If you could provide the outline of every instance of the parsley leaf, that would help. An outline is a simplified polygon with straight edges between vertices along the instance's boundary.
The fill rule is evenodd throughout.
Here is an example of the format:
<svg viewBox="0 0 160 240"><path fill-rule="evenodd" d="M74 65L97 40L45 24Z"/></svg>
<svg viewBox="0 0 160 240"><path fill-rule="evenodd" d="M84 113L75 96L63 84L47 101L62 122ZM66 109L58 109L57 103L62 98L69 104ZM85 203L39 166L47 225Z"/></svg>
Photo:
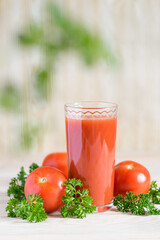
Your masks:
<svg viewBox="0 0 160 240"><path fill-rule="evenodd" d="M125 212L131 212L132 214L139 215L160 215L160 209L156 208L153 203L152 200L151 196L148 194L144 194L136 195L132 192L128 192L124 198L122 195L119 195L114 198L113 205L116 206L118 211Z"/></svg>
<svg viewBox="0 0 160 240"><path fill-rule="evenodd" d="M8 202L8 204L6 208L6 211L8 211L8 217L19 217L23 219L23 220L27 220L30 222L39 222L44 221L47 217L47 215L43 207L43 199L38 195L34 196L34 194L30 195L28 195L28 200L25 199L22 201L21 202L14 198L11 198Z"/></svg>
<svg viewBox="0 0 160 240"><path fill-rule="evenodd" d="M160 204L160 186L158 189L157 181L152 181L151 184L151 186L149 190L149 195L151 196L152 202L156 204Z"/></svg>
<svg viewBox="0 0 160 240"><path fill-rule="evenodd" d="M12 178L9 184L9 188L7 192L8 196L9 196L13 195L15 199L20 200L18 201L23 201L21 200L25 199L24 188L25 181L27 177L27 175L25 171L24 172L24 167L21 167L21 169L19 173L18 172L17 177Z"/></svg>
<svg viewBox="0 0 160 240"><path fill-rule="evenodd" d="M29 173L30 173L35 170L35 169L39 167L40 166L35 163L32 163L29 167Z"/></svg>
<svg viewBox="0 0 160 240"><path fill-rule="evenodd" d="M8 217L16 217L16 213L15 210L16 206L21 202L19 200L15 198L11 198L8 202L7 204L6 211L8 211Z"/></svg>
<svg viewBox="0 0 160 240"><path fill-rule="evenodd" d="M17 177L12 178L9 184L9 188L7 192L8 196L14 195L12 196L19 201L21 201L25 199L24 188L25 182L27 177L27 173L25 172L24 167L21 167L20 171L17 175ZM29 173L30 173L35 169L39 167L37 164L33 163L32 163L29 168Z"/></svg>
<svg viewBox="0 0 160 240"><path fill-rule="evenodd" d="M88 190L86 189L82 189L83 185L81 181L82 180L76 180L74 177L73 179L69 179L63 184L66 186L65 191L65 196L63 196L62 201L63 199L64 206L61 210L61 215L64 217L68 217L73 216L78 218L82 218L86 217L86 213L91 213L95 211L96 210L96 206L92 204L93 199L88 194Z"/></svg>

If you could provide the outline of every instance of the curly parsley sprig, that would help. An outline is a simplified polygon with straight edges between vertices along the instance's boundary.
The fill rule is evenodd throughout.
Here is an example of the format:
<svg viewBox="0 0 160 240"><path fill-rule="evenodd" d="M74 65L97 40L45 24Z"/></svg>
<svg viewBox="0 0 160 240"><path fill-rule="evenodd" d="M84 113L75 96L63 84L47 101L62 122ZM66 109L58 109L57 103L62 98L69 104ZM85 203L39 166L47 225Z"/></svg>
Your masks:
<svg viewBox="0 0 160 240"><path fill-rule="evenodd" d="M65 196L63 196L62 201L63 199L64 206L61 210L61 215L64 217L68 217L73 216L79 218L84 218L86 217L86 213L91 213L95 211L96 210L96 206L92 204L93 199L90 197L87 189L82 189L83 185L81 181L82 180L76 180L74 177L73 179L69 179L63 184L66 186L65 191Z"/></svg>
<svg viewBox="0 0 160 240"><path fill-rule="evenodd" d="M151 195L152 202L156 204L160 204L160 187L158 187L157 182L158 181L152 181L151 186L149 192L150 197Z"/></svg>
<svg viewBox="0 0 160 240"><path fill-rule="evenodd" d="M47 215L43 207L43 199L38 195L34 196L34 194L30 195L29 194L27 199L25 198L24 189L25 182L27 177L27 173L25 171L23 166L20 171L17 175L17 177L12 178L9 184L9 188L7 192L8 196L12 196L14 197L10 199L7 204L6 210L8 213L8 217L19 217L30 222L39 222L44 221L47 217ZM32 163L29 167L29 173L30 173L34 170L39 167L36 163Z"/></svg>
<svg viewBox="0 0 160 240"><path fill-rule="evenodd" d="M23 220L27 220L30 222L39 222L44 221L47 217L47 215L43 207L43 199L38 195L34 196L34 194L30 195L28 195L28 200L24 199L24 200L20 202L19 200L15 198L11 198L8 203L6 210L8 213L8 217L19 217L23 219Z"/></svg>
<svg viewBox="0 0 160 240"><path fill-rule="evenodd" d="M19 201L21 201L25 199L24 188L25 182L28 174L25 172L24 167L21 167L20 171L17 175L17 177L12 178L9 184L9 188L7 192L8 196L12 196ZM32 163L29 167L29 173L30 173L35 169L39 167L36 163Z"/></svg>
<svg viewBox="0 0 160 240"><path fill-rule="evenodd" d="M137 195L132 192L125 193L127 194L126 195L124 198L122 195L119 195L114 198L113 205L116 206L118 211L125 212L131 212L132 214L139 215L160 215L160 209L156 208L154 204L160 204L160 188L158 188L156 181L152 181L150 189L148 193L146 194L141 194Z"/></svg>

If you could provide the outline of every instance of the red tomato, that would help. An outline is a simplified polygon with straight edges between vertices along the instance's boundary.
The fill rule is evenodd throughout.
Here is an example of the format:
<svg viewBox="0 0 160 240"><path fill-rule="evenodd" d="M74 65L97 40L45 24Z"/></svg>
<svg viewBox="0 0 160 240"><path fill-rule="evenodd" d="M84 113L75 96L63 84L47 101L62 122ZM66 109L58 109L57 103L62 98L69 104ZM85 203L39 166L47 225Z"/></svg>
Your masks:
<svg viewBox="0 0 160 240"><path fill-rule="evenodd" d="M126 192L132 191L133 192L136 194L145 193L147 193L149 190L151 182L150 174L148 170L142 165L136 162L132 161L125 161L121 162L115 166L115 176L114 191L114 195L116 196L119 194L125 196Z"/></svg>
<svg viewBox="0 0 160 240"><path fill-rule="evenodd" d="M28 194L32 194L32 193L36 195L38 194L41 196L44 201L43 207L47 213L55 211L59 209L62 205L62 197L64 194L64 188L63 183L67 180L63 173L59 170L55 168L51 167L41 167L36 169L28 175L28 176L25 183L25 190L24 188L26 199L28 195Z"/></svg>
<svg viewBox="0 0 160 240"><path fill-rule="evenodd" d="M49 166L54 167L60 170L64 173L67 178L68 178L68 174L67 159L67 153L65 152L57 152L49 154L48 154L43 161L42 166Z"/></svg>

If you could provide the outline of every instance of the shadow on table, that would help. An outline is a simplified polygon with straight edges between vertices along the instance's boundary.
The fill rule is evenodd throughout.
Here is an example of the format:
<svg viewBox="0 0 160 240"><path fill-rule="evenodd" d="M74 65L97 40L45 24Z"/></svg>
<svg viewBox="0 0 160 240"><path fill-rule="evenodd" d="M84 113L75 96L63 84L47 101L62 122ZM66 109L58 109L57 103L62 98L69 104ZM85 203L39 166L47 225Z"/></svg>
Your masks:
<svg viewBox="0 0 160 240"><path fill-rule="evenodd" d="M48 214L49 217L56 218L63 218L60 213L61 212L58 211Z"/></svg>

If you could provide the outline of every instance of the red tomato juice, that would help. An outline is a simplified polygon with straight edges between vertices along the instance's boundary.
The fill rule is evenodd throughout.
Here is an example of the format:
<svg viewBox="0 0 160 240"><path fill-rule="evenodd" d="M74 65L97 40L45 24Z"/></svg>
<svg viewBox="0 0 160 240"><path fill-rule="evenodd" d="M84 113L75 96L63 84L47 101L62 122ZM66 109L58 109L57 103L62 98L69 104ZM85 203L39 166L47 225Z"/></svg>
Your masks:
<svg viewBox="0 0 160 240"><path fill-rule="evenodd" d="M93 203L97 206L103 206L108 204L113 200L114 184L114 176L115 154L116 131L117 123L117 117L112 118L94 119L78 119L66 118L66 126L68 158L68 168L69 178L74 178L81 179L83 183L84 187L88 189L90 195L93 199Z"/></svg>

